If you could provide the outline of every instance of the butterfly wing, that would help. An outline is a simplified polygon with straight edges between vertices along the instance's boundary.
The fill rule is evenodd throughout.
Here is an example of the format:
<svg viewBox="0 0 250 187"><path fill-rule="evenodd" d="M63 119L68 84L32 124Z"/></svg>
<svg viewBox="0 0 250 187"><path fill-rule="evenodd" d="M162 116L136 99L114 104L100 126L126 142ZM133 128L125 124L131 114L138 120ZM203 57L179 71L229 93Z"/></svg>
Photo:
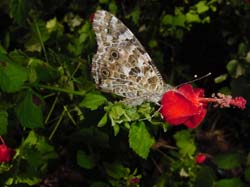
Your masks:
<svg viewBox="0 0 250 187"><path fill-rule="evenodd" d="M129 99L143 98L149 101L158 102L161 98L162 94L166 91L166 86L159 72L152 62L152 60L143 47L133 34L121 21L111 14L103 10L95 12L93 23L93 28L95 32L98 46L97 52L94 56L92 62L92 74L98 87L105 92L111 92Z"/></svg>

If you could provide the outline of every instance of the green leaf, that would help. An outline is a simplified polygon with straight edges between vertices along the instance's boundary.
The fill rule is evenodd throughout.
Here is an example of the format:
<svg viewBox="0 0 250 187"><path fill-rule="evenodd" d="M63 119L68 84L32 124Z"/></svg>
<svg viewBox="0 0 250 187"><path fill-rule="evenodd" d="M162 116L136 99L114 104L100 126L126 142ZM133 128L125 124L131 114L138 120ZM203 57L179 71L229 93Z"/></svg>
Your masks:
<svg viewBox="0 0 250 187"><path fill-rule="evenodd" d="M104 127L102 126L106 125L108 117L108 115L106 112L98 123L98 127Z"/></svg>
<svg viewBox="0 0 250 187"><path fill-rule="evenodd" d="M40 181L41 183L41 178L36 177L20 176L15 176L14 178L12 177L8 178L8 179L5 183L7 186L15 184L24 184L21 186L26 187L28 187L23 185L25 184L29 184L27 185L32 186L38 184Z"/></svg>
<svg viewBox="0 0 250 187"><path fill-rule="evenodd" d="M144 122L140 121L140 122L132 124L130 129L129 132L129 146L140 156L145 159L147 158L151 147L155 142L154 138L150 135L146 127L145 126Z"/></svg>
<svg viewBox="0 0 250 187"><path fill-rule="evenodd" d="M8 120L8 113L4 110L0 110L0 135L2 135L6 134L7 130Z"/></svg>
<svg viewBox="0 0 250 187"><path fill-rule="evenodd" d="M109 0L99 0L100 5L101 4L105 4L109 3Z"/></svg>
<svg viewBox="0 0 250 187"><path fill-rule="evenodd" d="M85 128L80 130L76 133L72 134L73 137L71 138L75 137L80 136L80 139L85 140L87 140L87 144L94 147L102 147L106 148L108 146L109 142L109 137L106 133L102 132L99 128L95 127L88 127L90 128Z"/></svg>
<svg viewBox="0 0 250 187"><path fill-rule="evenodd" d="M126 18L131 18L134 24L135 22L136 26L139 22L139 20L141 12L140 8L138 6L136 7L135 8L130 14L128 14Z"/></svg>
<svg viewBox="0 0 250 187"><path fill-rule="evenodd" d="M10 13L11 17L19 24L22 25L26 22L27 16L28 18L29 9L31 2L27 0L11 0L10 3Z"/></svg>
<svg viewBox="0 0 250 187"><path fill-rule="evenodd" d="M207 167L202 167L198 172L195 183L195 187L213 187L214 182L215 178L215 174L213 170L211 168Z"/></svg>
<svg viewBox="0 0 250 187"><path fill-rule="evenodd" d="M34 58L30 58L29 57L28 62L30 69L30 73L29 78L30 82L40 82L38 81L44 82L48 82L56 79L59 77L59 73L58 69L53 68L51 65L40 59Z"/></svg>
<svg viewBox="0 0 250 187"><path fill-rule="evenodd" d="M158 46L158 44L156 40L153 39L149 41L148 44L150 48L154 48Z"/></svg>
<svg viewBox="0 0 250 187"><path fill-rule="evenodd" d="M195 147L194 139L191 134L189 130L182 130L178 132L174 135L174 137L176 141L176 145L180 148L179 152L184 155L191 155L189 156L193 155L196 150L196 145Z"/></svg>
<svg viewBox="0 0 250 187"><path fill-rule="evenodd" d="M173 16L171 15L165 15L162 20L162 23L166 25L172 25L173 23Z"/></svg>
<svg viewBox="0 0 250 187"><path fill-rule="evenodd" d="M26 95L21 103L17 106L16 111L17 116L22 126L28 128L38 128L43 127L42 107L41 105L42 101L42 100L35 95L33 95L31 90L26 91Z"/></svg>
<svg viewBox="0 0 250 187"><path fill-rule="evenodd" d="M237 167L241 167L240 166L242 162L242 156L238 153L226 153L228 154L223 154L217 155L214 159L215 162L219 168L224 169L232 169Z"/></svg>
<svg viewBox="0 0 250 187"><path fill-rule="evenodd" d="M81 106L79 107L85 107L91 110L95 110L100 106L104 104L106 101L107 103L107 99L103 96L99 94L93 93L87 93L84 98L79 105Z"/></svg>
<svg viewBox="0 0 250 187"><path fill-rule="evenodd" d="M54 152L54 147L47 143L46 138L37 134L33 131L30 131L30 132L26 138L22 143L17 152L17 153L21 153L19 154L21 160L25 160L25 172L22 172L22 174L27 175L30 179L30 177L39 175L42 171L46 170L46 168L48 164L48 160L57 158L57 155L55 151Z"/></svg>
<svg viewBox="0 0 250 187"><path fill-rule="evenodd" d="M238 60L233 59L229 61L226 66L228 72L232 75L234 75L235 74L238 63Z"/></svg>
<svg viewBox="0 0 250 187"><path fill-rule="evenodd" d="M88 155L83 151L82 150L78 150L77 153L77 164L81 167L85 169L92 169L96 166L95 165L93 158L89 155Z"/></svg>
<svg viewBox="0 0 250 187"><path fill-rule="evenodd" d="M185 15L181 13L182 14L179 14L174 17L173 18L173 25L183 27L185 27L186 16Z"/></svg>
<svg viewBox="0 0 250 187"><path fill-rule="evenodd" d="M244 185L242 181L241 182L240 178L233 178L229 179L222 179L217 182L216 181L215 187L243 187Z"/></svg>
<svg viewBox="0 0 250 187"><path fill-rule="evenodd" d="M28 80L28 71L20 65L13 62L5 55L0 53L0 88L4 91L11 93L15 92L20 90L26 80Z"/></svg>
<svg viewBox="0 0 250 187"><path fill-rule="evenodd" d="M109 176L115 179L120 179L128 175L130 171L122 165L120 163L114 162L116 163L104 163L104 166L106 171Z"/></svg>
<svg viewBox="0 0 250 187"><path fill-rule="evenodd" d="M194 6L196 6L198 14L201 14L208 11L209 9L209 8L206 3L206 1L200 1Z"/></svg>
<svg viewBox="0 0 250 187"><path fill-rule="evenodd" d="M186 14L186 19L188 23L197 23L201 22L201 20L198 14L197 14L193 11L191 11Z"/></svg>
<svg viewBox="0 0 250 187"><path fill-rule="evenodd" d="M250 182L250 169L249 165L246 169L245 167L244 175L244 179L248 182Z"/></svg>
<svg viewBox="0 0 250 187"><path fill-rule="evenodd" d="M239 56L243 56L247 53L248 47L246 44L247 43L241 42L238 46L238 54Z"/></svg>
<svg viewBox="0 0 250 187"><path fill-rule="evenodd" d="M214 79L214 82L218 84L219 83L220 83L226 80L228 76L228 74L223 74L219 76Z"/></svg>
<svg viewBox="0 0 250 187"><path fill-rule="evenodd" d="M109 3L109 7L110 13L111 11L114 15L116 13L118 8L115 2L116 1L113 1Z"/></svg>
<svg viewBox="0 0 250 187"><path fill-rule="evenodd" d="M0 44L0 53L5 54L7 54L7 52L5 48L1 45L1 42Z"/></svg>

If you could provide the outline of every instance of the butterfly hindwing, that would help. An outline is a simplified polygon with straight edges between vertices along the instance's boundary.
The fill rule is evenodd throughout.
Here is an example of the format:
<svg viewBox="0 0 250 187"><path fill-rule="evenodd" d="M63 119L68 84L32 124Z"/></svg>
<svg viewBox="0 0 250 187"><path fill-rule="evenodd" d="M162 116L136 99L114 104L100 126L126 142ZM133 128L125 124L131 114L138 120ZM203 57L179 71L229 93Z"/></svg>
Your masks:
<svg viewBox="0 0 250 187"><path fill-rule="evenodd" d="M95 32L98 46L97 52L94 56L92 62L92 73L97 85L101 90L119 95L131 100L140 98L153 102L158 102L160 99L161 95L166 91L165 84L159 72L152 62L152 60L143 47L133 34L121 21L111 14L103 10L95 12L93 23L93 28Z"/></svg>

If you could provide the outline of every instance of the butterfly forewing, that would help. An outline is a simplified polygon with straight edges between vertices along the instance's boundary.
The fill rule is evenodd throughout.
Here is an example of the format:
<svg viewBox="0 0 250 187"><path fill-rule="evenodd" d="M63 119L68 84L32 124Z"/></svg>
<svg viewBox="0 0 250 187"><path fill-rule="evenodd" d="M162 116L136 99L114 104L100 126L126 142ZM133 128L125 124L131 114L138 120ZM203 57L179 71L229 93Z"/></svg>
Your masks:
<svg viewBox="0 0 250 187"><path fill-rule="evenodd" d="M95 13L93 24L93 28L95 32L98 46L97 52L94 56L92 62L92 73L98 87L102 90L106 92L114 93L131 100L131 101L140 99L140 102L134 102L134 104L139 104L144 101L157 102L161 99L162 94L166 91L166 85L157 69L152 62L152 60L143 47L130 30L119 20L116 17L104 10L100 10Z"/></svg>

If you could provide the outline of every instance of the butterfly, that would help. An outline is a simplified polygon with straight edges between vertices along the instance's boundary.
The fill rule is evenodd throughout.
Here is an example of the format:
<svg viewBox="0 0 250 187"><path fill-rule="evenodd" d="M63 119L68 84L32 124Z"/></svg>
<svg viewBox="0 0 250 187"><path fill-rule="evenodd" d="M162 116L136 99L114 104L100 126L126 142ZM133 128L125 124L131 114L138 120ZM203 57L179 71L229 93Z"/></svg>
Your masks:
<svg viewBox="0 0 250 187"><path fill-rule="evenodd" d="M125 102L130 105L136 106L144 102L152 102L158 104L163 94L170 88L164 81L161 75L152 61L152 60L142 45L128 28L116 17L110 13L104 10L99 10L95 12L92 25L95 33L98 47L97 46L97 51L92 60L92 67L91 71L96 84L98 88L105 92L113 93L125 98Z"/></svg>

